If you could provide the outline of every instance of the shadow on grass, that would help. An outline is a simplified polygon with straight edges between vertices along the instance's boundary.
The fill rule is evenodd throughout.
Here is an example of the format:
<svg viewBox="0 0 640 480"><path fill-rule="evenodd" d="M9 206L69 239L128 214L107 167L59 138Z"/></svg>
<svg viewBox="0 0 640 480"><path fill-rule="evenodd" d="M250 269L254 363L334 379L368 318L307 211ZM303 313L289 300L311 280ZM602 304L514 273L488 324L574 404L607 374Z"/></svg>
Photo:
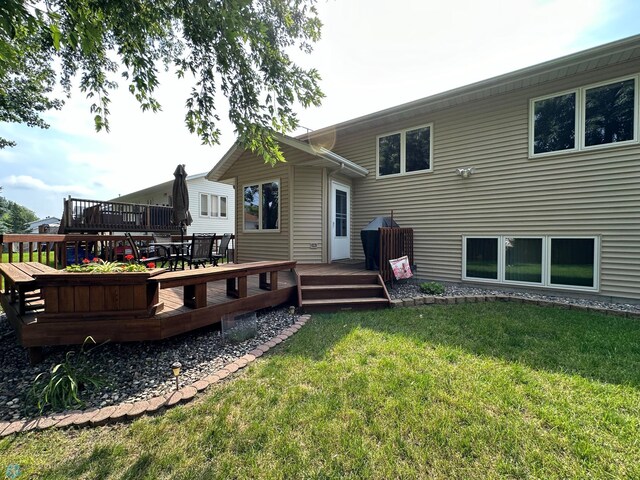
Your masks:
<svg viewBox="0 0 640 480"><path fill-rule="evenodd" d="M96 446L87 457L83 455L76 457L73 461L56 466L51 473L55 472L52 476L55 478L82 478L90 472L93 478L106 478L113 474L114 469L118 463L119 459L123 454L117 446Z"/></svg>
<svg viewBox="0 0 640 480"><path fill-rule="evenodd" d="M497 358L510 362L518 362L536 369L573 374L608 383L640 387L640 321L587 312L556 308L499 302L494 303L441 306L437 305L418 308L403 308L377 311L314 315L312 320L296 337L296 341L285 344L282 349L285 353L321 359L343 338L356 328L372 329L385 335L401 335L425 344L446 346L461 349L472 354Z"/></svg>

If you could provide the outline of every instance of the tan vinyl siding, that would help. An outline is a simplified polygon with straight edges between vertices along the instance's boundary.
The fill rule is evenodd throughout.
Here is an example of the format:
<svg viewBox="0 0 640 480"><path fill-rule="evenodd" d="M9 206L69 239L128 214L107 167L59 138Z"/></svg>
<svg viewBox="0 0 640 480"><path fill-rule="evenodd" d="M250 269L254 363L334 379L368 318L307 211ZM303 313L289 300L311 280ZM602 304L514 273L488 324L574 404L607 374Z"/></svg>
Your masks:
<svg viewBox="0 0 640 480"><path fill-rule="evenodd" d="M401 226L415 228L415 252L420 276L447 281L460 281L462 274L462 235L575 235L600 236L600 294L640 299L640 145L633 145L562 154L532 159L528 157L529 100L536 97L640 72L640 61L630 63L568 78L442 110L427 112L411 118L387 119L381 124L339 132L335 152L371 171L367 178L355 180L352 191L353 205L352 256L363 258L358 231L376 215L387 215L393 210L395 219ZM376 136L383 133L433 122L434 134L433 172L376 179ZM468 179L463 179L454 173L458 167L474 167L477 172Z"/></svg>
<svg viewBox="0 0 640 480"><path fill-rule="evenodd" d="M294 191L293 214L294 220L293 258L301 263L323 263L322 253L324 246L322 214L324 215L322 187L323 185L322 168L297 166L294 170Z"/></svg>
<svg viewBox="0 0 640 480"><path fill-rule="evenodd" d="M236 177L236 212L237 258L239 262L263 260L288 260L290 256L289 241L289 164L281 163L273 167L264 163L262 159L246 151L234 164L231 176ZM244 232L243 191L244 186L277 179L280 181L279 192L280 196L279 201L279 232L266 231Z"/></svg>

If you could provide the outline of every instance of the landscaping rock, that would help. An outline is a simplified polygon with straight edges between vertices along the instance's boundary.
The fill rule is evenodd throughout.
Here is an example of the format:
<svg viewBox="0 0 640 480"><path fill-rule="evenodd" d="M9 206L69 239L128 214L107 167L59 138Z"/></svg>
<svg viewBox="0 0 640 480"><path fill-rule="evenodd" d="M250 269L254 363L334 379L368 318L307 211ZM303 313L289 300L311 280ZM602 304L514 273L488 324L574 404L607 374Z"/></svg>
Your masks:
<svg viewBox="0 0 640 480"><path fill-rule="evenodd" d="M171 363L179 360L183 367L180 376L181 384L189 385L213 374L224 366L251 352L254 359L265 352L258 347L291 327L303 318L307 321L308 316L290 316L287 307L257 311L257 336L237 344L226 344L216 327L195 331L159 342L109 343L93 348L86 358L95 375L105 381L102 387L83 392L81 397L89 408L102 408L127 403L131 404L156 397L162 397L175 389L175 380L171 372ZM38 410L23 403L36 375L49 372L53 366L62 362L67 352L72 350L79 354L81 346L48 347L44 349L45 359L40 365L30 366L24 350L19 344L15 335L5 316L0 314L0 358L4 358L0 370L0 421L8 422L38 418ZM300 328L297 324L291 333ZM273 345L282 342L281 337Z"/></svg>

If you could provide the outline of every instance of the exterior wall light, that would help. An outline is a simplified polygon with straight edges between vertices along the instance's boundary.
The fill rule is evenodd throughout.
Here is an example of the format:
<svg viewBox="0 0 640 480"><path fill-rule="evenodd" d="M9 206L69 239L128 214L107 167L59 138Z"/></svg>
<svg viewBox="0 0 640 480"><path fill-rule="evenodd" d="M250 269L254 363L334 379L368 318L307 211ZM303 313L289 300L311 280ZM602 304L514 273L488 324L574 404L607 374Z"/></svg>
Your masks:
<svg viewBox="0 0 640 480"><path fill-rule="evenodd" d="M464 167L460 168L457 168L455 172L456 174L457 175L462 177L463 178L469 178L471 175L475 173L475 168L471 167Z"/></svg>
<svg viewBox="0 0 640 480"><path fill-rule="evenodd" d="M171 366L173 374L176 380L176 391L179 390L179 379L180 371L182 366L181 363L176 361Z"/></svg>

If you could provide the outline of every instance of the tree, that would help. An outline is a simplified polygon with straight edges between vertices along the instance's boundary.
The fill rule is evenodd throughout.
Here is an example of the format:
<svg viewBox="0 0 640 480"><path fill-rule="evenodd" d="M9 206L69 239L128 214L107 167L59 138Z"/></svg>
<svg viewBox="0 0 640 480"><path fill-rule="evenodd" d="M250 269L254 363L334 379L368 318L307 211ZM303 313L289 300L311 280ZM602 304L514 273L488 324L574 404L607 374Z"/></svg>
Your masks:
<svg viewBox="0 0 640 480"><path fill-rule="evenodd" d="M35 213L31 210L12 201L7 201L3 199L6 203L7 207L7 211L2 215L1 222L3 231L9 233L26 233L27 231L26 224L34 221L38 219Z"/></svg>
<svg viewBox="0 0 640 480"><path fill-rule="evenodd" d="M158 67L174 68L179 78L193 79L194 85L186 102L185 122L189 131L198 135L205 144L217 144L220 134L216 105L219 92L228 98L229 114L241 144L273 163L284 159L271 132L287 132L298 125L294 108L297 103L304 107L319 105L323 95L318 85L320 78L317 70L301 68L291 60L289 53L294 47L310 54L314 42L319 39L321 26L315 7L316 0L109 0L3 0L0 4L0 121L20 122L35 126L47 127L40 115L46 108L60 108L60 102L49 100L48 95L56 81L52 65L57 58L62 66L59 81L67 94L71 91L72 80L79 75L80 88L93 102L90 107L97 130L109 130L109 92L118 86L115 79L118 72L143 110L159 111L162 107L154 97L158 82ZM0 140L0 147L10 144L9 139Z"/></svg>

